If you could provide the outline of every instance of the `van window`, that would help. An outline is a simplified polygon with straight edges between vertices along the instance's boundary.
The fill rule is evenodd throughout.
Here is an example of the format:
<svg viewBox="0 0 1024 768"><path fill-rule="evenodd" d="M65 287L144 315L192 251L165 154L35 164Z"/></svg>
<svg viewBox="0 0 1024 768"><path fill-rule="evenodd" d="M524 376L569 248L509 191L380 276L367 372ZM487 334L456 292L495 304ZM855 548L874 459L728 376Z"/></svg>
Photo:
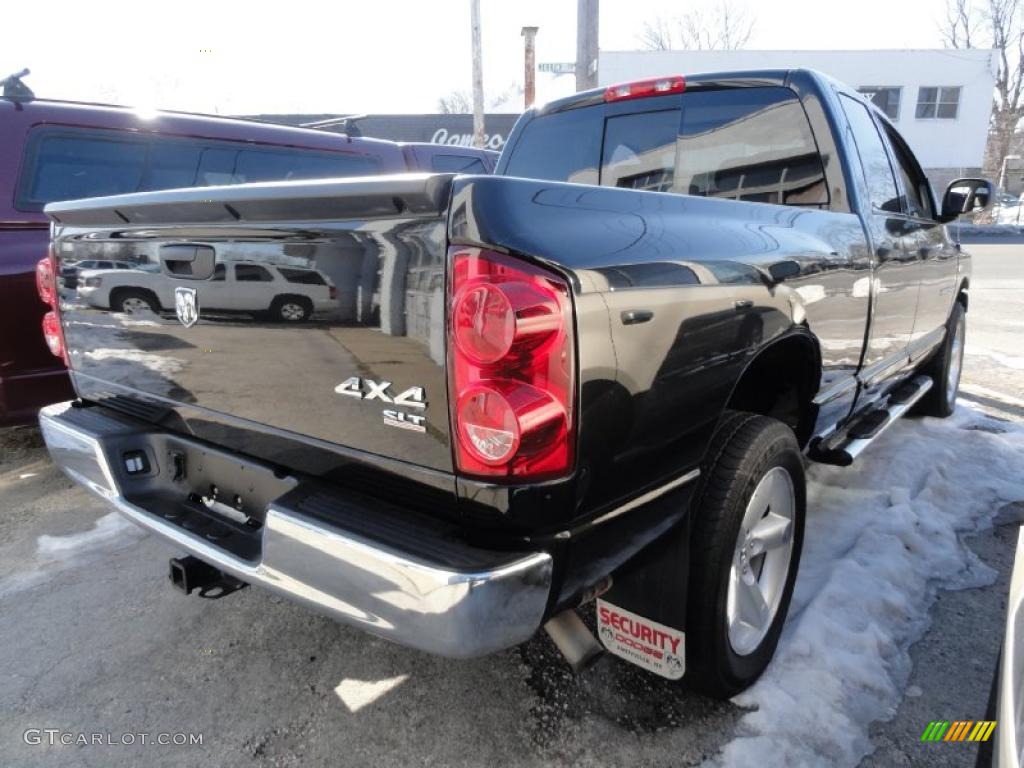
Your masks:
<svg viewBox="0 0 1024 768"><path fill-rule="evenodd" d="M251 144L211 139L192 139L155 135L140 135L118 130L41 126L33 130L29 140L23 172L18 185L16 208L25 211L38 211L48 202L136 192L197 186L226 185L251 181L324 178L380 174L380 157L366 155L287 148L254 149Z"/></svg>
<svg viewBox="0 0 1024 768"><path fill-rule="evenodd" d="M234 174L234 183L360 176L379 174L380 164L376 158L355 154L314 153L310 152L284 151L241 150L238 154Z"/></svg>
<svg viewBox="0 0 1024 768"><path fill-rule="evenodd" d="M51 201L120 194L137 190L143 177L146 161L147 147L145 142L111 135L78 135L62 132L50 132L40 136L32 150L32 162L20 187L19 208L38 211L46 203Z"/></svg>

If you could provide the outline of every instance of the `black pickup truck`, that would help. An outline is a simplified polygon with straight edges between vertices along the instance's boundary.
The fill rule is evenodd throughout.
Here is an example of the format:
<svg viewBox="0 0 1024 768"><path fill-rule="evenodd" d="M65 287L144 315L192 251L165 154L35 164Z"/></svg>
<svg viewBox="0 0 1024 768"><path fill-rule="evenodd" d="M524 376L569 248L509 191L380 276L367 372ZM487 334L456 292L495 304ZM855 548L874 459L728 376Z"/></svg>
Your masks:
<svg viewBox="0 0 1024 768"><path fill-rule="evenodd" d="M411 175L152 192L49 205L53 254L40 265L40 293L55 306L45 329L51 349L67 358L79 399L43 409L40 424L53 457L69 475L184 553L171 561L171 578L182 590L221 595L244 583L259 584L372 633L430 652L458 658L489 653L523 642L543 626L571 663L582 667L600 648L576 609L593 610L601 643L627 660L716 696L731 696L756 680L774 653L796 577L805 519L805 460L846 465L908 410L941 417L952 413L960 379L970 262L943 224L992 202L992 186L979 178L956 181L937 206L920 166L891 123L854 91L812 71L792 70L673 76L581 93L523 114L492 176ZM94 307L51 283L65 263L98 251L173 282L174 305L118 314ZM267 281L268 267L301 281L312 274L336 288L337 304L294 323L259 312L228 312L226 269L239 281Z"/></svg>

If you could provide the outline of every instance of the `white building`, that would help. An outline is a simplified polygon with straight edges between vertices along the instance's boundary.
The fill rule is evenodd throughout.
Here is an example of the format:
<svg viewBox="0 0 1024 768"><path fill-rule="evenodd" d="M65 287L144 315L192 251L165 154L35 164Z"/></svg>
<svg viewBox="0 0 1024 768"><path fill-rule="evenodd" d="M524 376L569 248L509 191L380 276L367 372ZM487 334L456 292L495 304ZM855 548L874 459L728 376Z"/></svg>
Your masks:
<svg viewBox="0 0 1024 768"><path fill-rule="evenodd" d="M599 61L599 81L601 86L662 75L741 70L814 68L867 94L886 112L908 142L938 191L955 176L979 173L983 162L993 96L996 67L995 51L982 49L960 50L757 51L601 51Z"/></svg>

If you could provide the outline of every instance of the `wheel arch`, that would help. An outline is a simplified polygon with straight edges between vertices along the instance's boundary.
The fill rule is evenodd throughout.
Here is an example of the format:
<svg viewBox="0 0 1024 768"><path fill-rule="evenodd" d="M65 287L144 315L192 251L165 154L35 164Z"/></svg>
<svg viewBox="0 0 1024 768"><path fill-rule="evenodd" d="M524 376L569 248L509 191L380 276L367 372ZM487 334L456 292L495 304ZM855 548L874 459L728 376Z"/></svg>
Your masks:
<svg viewBox="0 0 1024 768"><path fill-rule="evenodd" d="M792 428L801 447L805 447L813 434L816 418L813 399L820 385L822 366L820 348L816 338L803 326L798 326L793 330L772 340L760 347L747 362L733 386L725 406L726 411L740 410L776 418Z"/></svg>

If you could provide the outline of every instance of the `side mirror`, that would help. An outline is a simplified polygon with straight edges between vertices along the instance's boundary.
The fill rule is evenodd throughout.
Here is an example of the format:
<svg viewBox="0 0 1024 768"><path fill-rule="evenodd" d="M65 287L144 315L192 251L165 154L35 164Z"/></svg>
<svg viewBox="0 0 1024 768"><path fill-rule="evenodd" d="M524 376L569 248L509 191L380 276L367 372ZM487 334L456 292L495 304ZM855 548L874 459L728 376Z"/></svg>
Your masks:
<svg viewBox="0 0 1024 768"><path fill-rule="evenodd" d="M976 213L989 209L995 203L996 195L994 185L988 180L976 178L962 178L953 181L947 188L942 201L941 213L939 220L944 223L952 221L965 214Z"/></svg>

